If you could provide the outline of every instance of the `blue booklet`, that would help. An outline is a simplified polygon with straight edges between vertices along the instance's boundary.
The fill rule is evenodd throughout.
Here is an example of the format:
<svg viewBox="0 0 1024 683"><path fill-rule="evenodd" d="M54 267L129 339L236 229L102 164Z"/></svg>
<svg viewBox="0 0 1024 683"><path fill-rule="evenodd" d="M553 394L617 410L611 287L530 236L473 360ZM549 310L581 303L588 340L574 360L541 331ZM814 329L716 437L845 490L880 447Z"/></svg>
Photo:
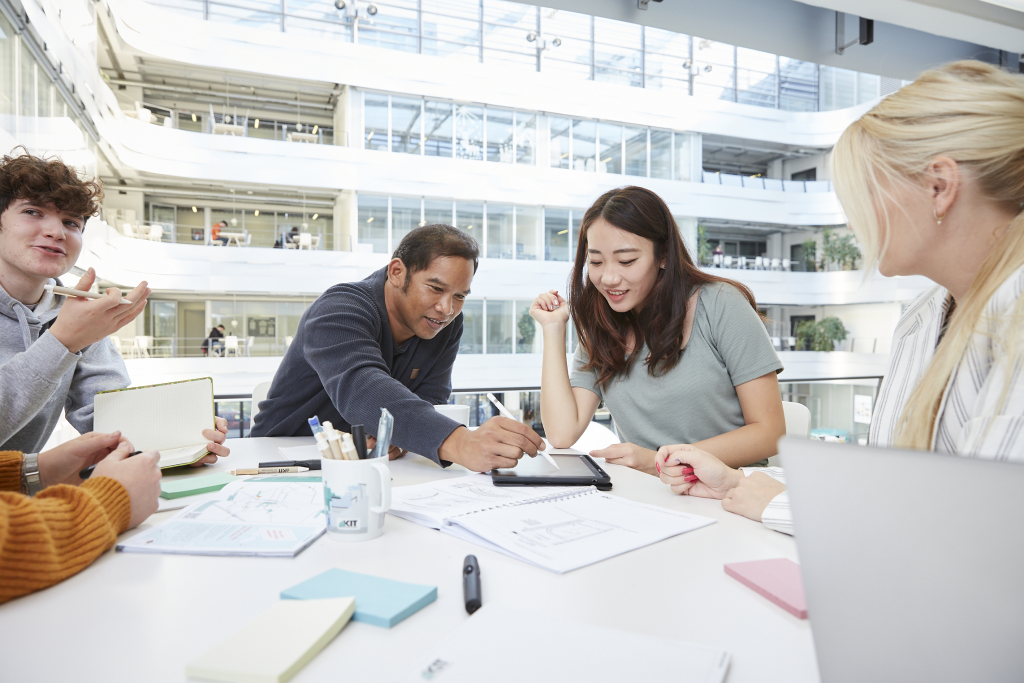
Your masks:
<svg viewBox="0 0 1024 683"><path fill-rule="evenodd" d="M281 592L281 598L302 600L344 597L354 597L356 602L353 620L387 628L395 625L437 599L437 586L416 585L338 569L331 569Z"/></svg>

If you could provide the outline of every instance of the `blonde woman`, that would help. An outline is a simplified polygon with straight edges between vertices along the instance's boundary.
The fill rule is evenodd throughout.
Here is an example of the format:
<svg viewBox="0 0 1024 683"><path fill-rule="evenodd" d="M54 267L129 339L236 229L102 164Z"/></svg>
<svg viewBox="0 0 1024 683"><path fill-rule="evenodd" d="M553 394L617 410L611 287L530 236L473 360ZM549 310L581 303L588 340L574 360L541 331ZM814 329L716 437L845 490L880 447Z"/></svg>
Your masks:
<svg viewBox="0 0 1024 683"><path fill-rule="evenodd" d="M879 393L869 441L875 446L937 451L975 458L1024 461L1024 188L1024 77L975 61L961 61L923 74L919 79L883 101L844 131L834 150L834 183L841 203L870 263L886 276L922 274L938 284L907 307L896 328L889 365ZM791 534L790 518L782 471L772 467L771 475L733 470L708 454L685 445L663 447L656 458L663 479L676 493L721 498L725 508Z"/></svg>

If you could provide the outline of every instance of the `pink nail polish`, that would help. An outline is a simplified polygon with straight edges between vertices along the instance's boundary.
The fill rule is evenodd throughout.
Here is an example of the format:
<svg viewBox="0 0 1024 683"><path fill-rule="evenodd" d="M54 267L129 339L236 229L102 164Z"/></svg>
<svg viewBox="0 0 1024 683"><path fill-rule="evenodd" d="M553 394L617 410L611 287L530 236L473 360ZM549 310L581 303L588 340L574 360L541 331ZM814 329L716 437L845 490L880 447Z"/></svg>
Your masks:
<svg viewBox="0 0 1024 683"><path fill-rule="evenodd" d="M691 475L687 475L689 476L684 477L684 481L689 482L694 482L699 480L697 476Z"/></svg>

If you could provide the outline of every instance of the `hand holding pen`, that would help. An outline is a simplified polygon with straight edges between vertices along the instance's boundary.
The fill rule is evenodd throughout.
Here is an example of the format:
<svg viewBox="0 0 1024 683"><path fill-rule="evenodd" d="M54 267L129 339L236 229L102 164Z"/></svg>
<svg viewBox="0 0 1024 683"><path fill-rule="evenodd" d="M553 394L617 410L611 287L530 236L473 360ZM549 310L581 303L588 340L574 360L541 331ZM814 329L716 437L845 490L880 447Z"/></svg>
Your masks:
<svg viewBox="0 0 1024 683"><path fill-rule="evenodd" d="M726 465L715 456L689 444L678 444L660 447L654 460L662 481L670 485L673 493L716 499L723 499L730 490L739 484L743 477L743 473Z"/></svg>
<svg viewBox="0 0 1024 683"><path fill-rule="evenodd" d="M144 310L150 291L145 280L124 297L133 304L122 304L122 294L118 288L109 288L106 294L97 299L86 298L86 294L96 281L96 273L91 267L73 289L83 292L81 296L67 296L56 319L49 332L72 353L79 353L82 349L107 337L134 320Z"/></svg>

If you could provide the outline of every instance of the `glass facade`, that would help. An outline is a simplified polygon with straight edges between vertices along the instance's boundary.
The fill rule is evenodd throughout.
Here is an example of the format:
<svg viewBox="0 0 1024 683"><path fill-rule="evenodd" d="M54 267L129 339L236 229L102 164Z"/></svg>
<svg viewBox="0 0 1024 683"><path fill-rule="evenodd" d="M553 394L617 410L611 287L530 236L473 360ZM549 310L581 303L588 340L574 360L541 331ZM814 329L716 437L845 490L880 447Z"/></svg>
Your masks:
<svg viewBox="0 0 1024 683"><path fill-rule="evenodd" d="M877 76L841 70L680 33L568 11L502 0L386 0L372 3L377 11L372 15L352 1L338 11L332 3L308 0L146 0L171 11L223 23L297 33L334 41L351 42L469 62L497 63L526 71L550 72L562 77L600 81L786 110L811 111L840 108L878 97Z"/></svg>
<svg viewBox="0 0 1024 683"><path fill-rule="evenodd" d="M481 255L486 258L538 261L572 261L574 242L584 210L431 199L376 195L359 193L358 198L358 249L391 255L405 235L416 225L440 223L454 225L473 237L480 246Z"/></svg>

